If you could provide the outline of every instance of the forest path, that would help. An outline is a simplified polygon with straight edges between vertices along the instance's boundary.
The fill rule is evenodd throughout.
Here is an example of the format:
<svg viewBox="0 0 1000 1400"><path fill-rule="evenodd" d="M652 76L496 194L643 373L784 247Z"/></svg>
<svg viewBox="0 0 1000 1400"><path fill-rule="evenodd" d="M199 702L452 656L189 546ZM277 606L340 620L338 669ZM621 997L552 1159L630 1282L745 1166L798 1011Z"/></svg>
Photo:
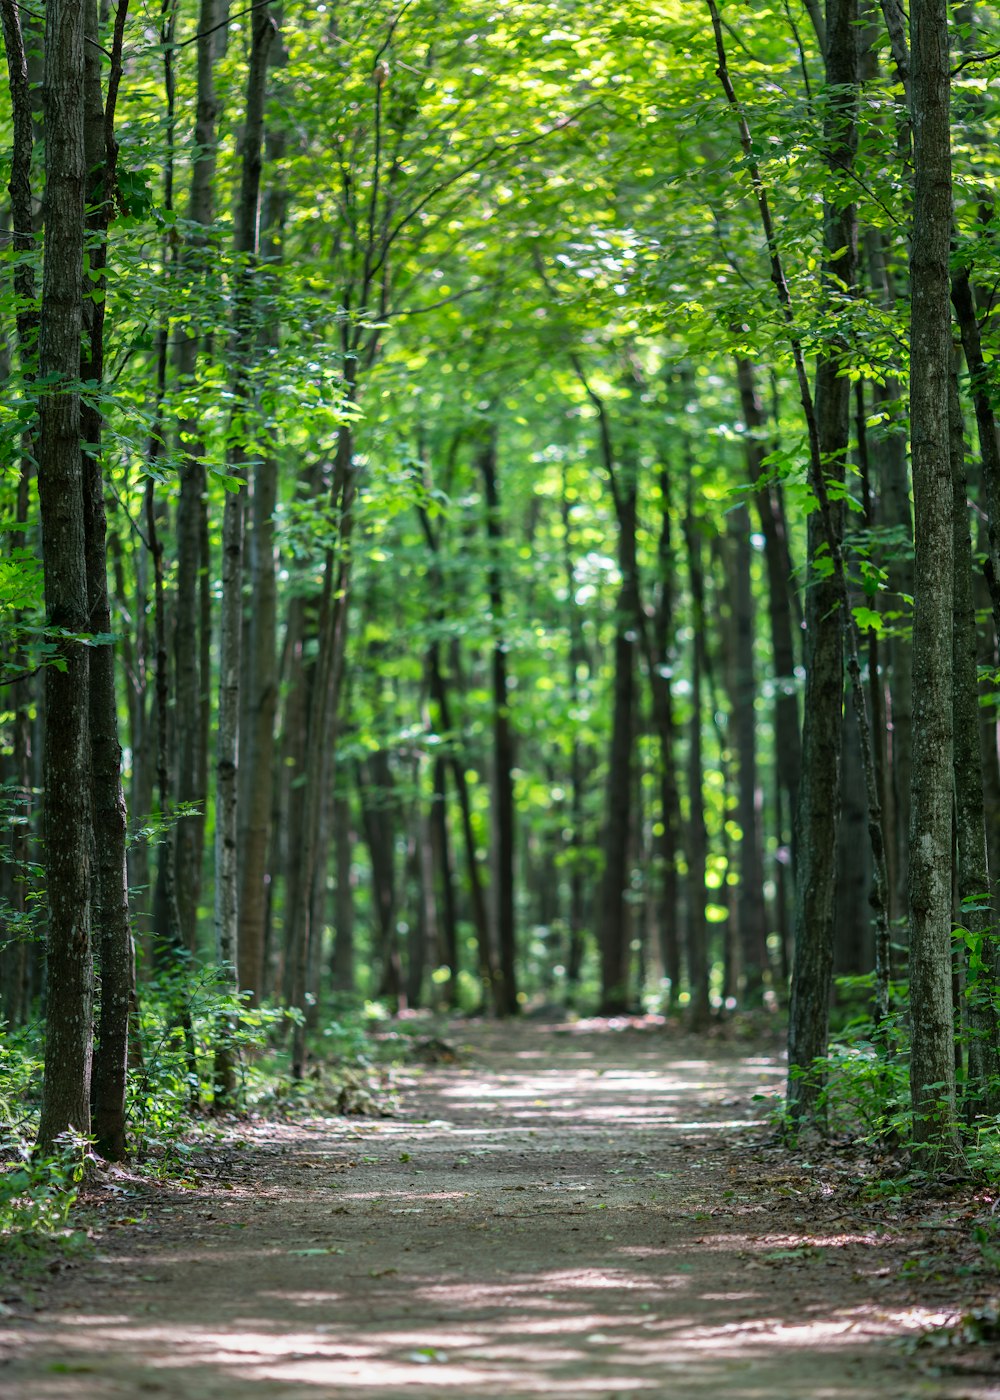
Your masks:
<svg viewBox="0 0 1000 1400"><path fill-rule="evenodd" d="M910 1244L885 1204L845 1207L836 1183L763 1147L757 1092L775 1093L783 1077L777 1057L596 1022L573 1027L458 1025L453 1036L470 1047L458 1063L406 1074L399 1118L251 1126L193 1191L151 1187L147 1220L106 1229L96 1254L53 1281L34 1317L8 1319L2 1344L0 1395L21 1400L82 1400L153 1395L272 1400L386 1400L398 1396L634 1400L708 1396L872 1400L1000 1396L987 1376L934 1374L924 1354L900 1343L934 1321L935 1287L900 1270Z"/></svg>

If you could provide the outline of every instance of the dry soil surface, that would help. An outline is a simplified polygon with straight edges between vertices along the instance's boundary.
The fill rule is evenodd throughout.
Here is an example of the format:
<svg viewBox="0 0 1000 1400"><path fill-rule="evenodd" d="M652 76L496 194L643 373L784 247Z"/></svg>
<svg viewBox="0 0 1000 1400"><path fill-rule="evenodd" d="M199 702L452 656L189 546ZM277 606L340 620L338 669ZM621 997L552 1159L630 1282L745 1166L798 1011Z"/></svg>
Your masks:
<svg viewBox="0 0 1000 1400"><path fill-rule="evenodd" d="M465 1048L458 1062L403 1071L400 1114L389 1120L335 1118L305 1123L234 1125L230 1139L205 1157L194 1189L149 1185L111 1173L96 1253L50 1279L31 1305L8 1307L0 1343L0 1395L21 1400L83 1400L154 1395L250 1400L385 1400L397 1396L643 1400L655 1397L802 1397L831 1400L1000 1397L996 1346L962 1350L917 1341L990 1286L978 1273L956 1283L954 1267L969 1233L942 1202L929 1229L926 1211L860 1194L854 1169L769 1148L759 1094L772 1095L783 1077L777 1056L671 1037L663 1029L603 1022L566 1027L468 1025L449 1032Z"/></svg>

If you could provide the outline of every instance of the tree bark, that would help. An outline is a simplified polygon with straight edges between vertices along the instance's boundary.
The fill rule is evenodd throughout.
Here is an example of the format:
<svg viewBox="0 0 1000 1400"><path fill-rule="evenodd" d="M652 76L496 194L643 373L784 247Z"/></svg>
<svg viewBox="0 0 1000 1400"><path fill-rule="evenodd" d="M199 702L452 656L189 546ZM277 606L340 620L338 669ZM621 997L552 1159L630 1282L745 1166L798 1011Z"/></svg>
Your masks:
<svg viewBox="0 0 1000 1400"><path fill-rule="evenodd" d="M745 1000L751 1005L760 1004L768 970L767 937L757 763L755 702L756 694L753 653L753 595L749 511L743 505L729 515L734 636L733 713L738 770L737 819L741 834L738 848L739 878L737 913L741 944Z"/></svg>
<svg viewBox="0 0 1000 1400"><path fill-rule="evenodd" d="M660 750L658 769L661 835L657 844L662 883L656 924L664 975L669 985L667 1004L679 997L681 982L681 945L678 926L679 900L678 853L681 827L680 802L676 764L676 727L671 686L674 620L674 557L671 523L670 476L664 466L659 473L661 517L657 545L657 573L655 601L648 627L643 629L644 648L651 689L653 717Z"/></svg>
<svg viewBox="0 0 1000 1400"><path fill-rule="evenodd" d="M762 532L768 584L769 623L776 692L774 705L775 757L776 780L782 796L781 809L788 817L788 825L779 822L779 846L790 851L793 873L796 865L795 824L801 768L801 736L798 709L796 670L796 633L799 629L793 579L793 569L782 497L778 484L762 483L766 422L753 364L745 358L738 358L736 368L742 415L747 431L747 464Z"/></svg>
<svg viewBox="0 0 1000 1400"><path fill-rule="evenodd" d="M703 802L702 695L704 675L705 595L701 536L694 514L690 485L684 527L691 595L693 632L691 666L692 710L689 730L688 763L687 892L687 967L692 1029L702 1030L710 1020L708 934L706 914L706 876L708 841Z"/></svg>
<svg viewBox="0 0 1000 1400"><path fill-rule="evenodd" d="M948 379L952 360L948 270L951 229L951 187L948 20L945 0L913 0L911 7L912 56L911 107L913 121L915 181L911 263L911 348L910 399L915 531L915 584L913 652L914 716L909 898L910 912L911 1082L914 1142L926 1149L926 1161L947 1160L957 1152L954 1112L954 1057L951 960L953 715L952 655L954 526L949 435Z"/></svg>
<svg viewBox="0 0 1000 1400"><path fill-rule="evenodd" d="M0 0L0 11L7 64L13 128L9 189L13 227L11 246L17 257L12 278L16 300L17 359L24 384L30 384L37 372L39 321L33 260L35 239L31 184L33 145L33 116L28 64L18 8L11 0ZM31 711L37 706L36 691L29 677L24 675L13 690L13 782L19 809L10 829L10 863L4 874L4 898L19 919L28 911L26 883L23 877L30 856L32 803L31 759L32 755ZM0 955L3 971L3 1014L8 1023L17 1027L27 1017L31 944L22 925ZM12 551L25 548L29 507L29 494L38 454L38 430L36 422L24 431L15 512L15 527L9 540Z"/></svg>
<svg viewBox="0 0 1000 1400"><path fill-rule="evenodd" d="M972 581L973 559L968 506L963 423L956 374L951 374L949 388L954 544L953 710L954 716L955 820L960 922L965 931L967 961L966 992L969 1037L967 1078L963 1108L970 1122L980 1115L995 1117L1000 1111L1000 1027L994 998L1000 972L1000 943L987 847L983 771L980 747L976 631Z"/></svg>
<svg viewBox="0 0 1000 1400"><path fill-rule="evenodd" d="M811 1069L815 1061L826 1055L833 965L833 902L840 809L841 717L843 702L843 637L850 603L842 570L825 571L842 549L842 507L826 495L825 477L843 482L850 423L850 383L842 373L837 351L823 356L817 366L815 406L819 472L823 480L821 506L809 519L808 538L805 651L806 682L797 848L799 857L795 927L795 958L789 1020L789 1106L795 1120L820 1120L820 1077ZM857 139L855 109L859 74L856 0L831 0L826 11L825 78L831 92L824 133L831 179L852 168ZM854 288L857 262L857 223L853 204L827 199L824 206L824 283L834 303L840 287Z"/></svg>
<svg viewBox="0 0 1000 1400"><path fill-rule="evenodd" d="M100 969L100 1007L92 1086L93 1125L99 1152L108 1159L121 1160L127 1154L125 1109L129 1034L129 1011L135 979L126 858L127 817L121 774L122 749L119 742L114 647L105 640L90 651L89 706L95 845L94 913ZM95 0L87 0L85 54L85 151L92 185L87 198L91 294L82 305L86 342L81 364L81 379L99 387L104 382L104 317L106 282L107 238L117 166L117 146L113 133L127 2L121 0L116 15L107 101L102 96L102 57L98 42L98 15ZM91 630L108 638L112 627L107 572L107 528L101 460L102 414L94 397L82 403L81 416L85 546Z"/></svg>
<svg viewBox="0 0 1000 1400"><path fill-rule="evenodd" d="M172 747L176 755L176 799L186 809L178 816L174 841L177 897L185 947L193 954L197 944L198 914L203 877L203 855L207 796L207 754L201 714L206 680L200 663L205 618L199 597L211 563L203 546L207 517L207 474L199 453L200 431L196 417L186 415L178 424L179 443L184 455L180 465L176 533L177 558L173 640L175 686ZM221 17L221 0L200 0L196 68L196 113L187 217L196 230L179 261L179 271L198 288L208 271L208 230L214 218L214 187L216 167L218 102L214 78L214 29ZM181 329L177 343L175 366L179 386L195 389L200 337Z"/></svg>
<svg viewBox="0 0 1000 1400"><path fill-rule="evenodd" d="M38 467L47 627L58 629L58 664L46 667L44 783L48 915L47 964L48 985L44 1080L38 1143L46 1150L66 1131L89 1134L92 1053L91 856L93 840L89 719L89 654L79 637L89 632L89 607L86 578L79 379L82 320L85 172L83 88L80 79L84 63L84 0L49 0L45 30L46 230L39 367L42 378L53 386L40 400Z"/></svg>
<svg viewBox="0 0 1000 1400"><path fill-rule="evenodd" d="M507 670L507 642L503 632L504 608L501 562L499 552L502 539L496 465L496 439L494 431L477 456L483 481L487 516L486 525L490 554L487 567L489 600L494 631L491 665L493 700L493 796L495 839L496 843L493 864L493 900L499 962L499 983L496 993L496 1010L503 1015L515 1015L519 1010L516 974L516 939L514 897L515 814L514 805L514 747L510 722Z"/></svg>
<svg viewBox="0 0 1000 1400"><path fill-rule="evenodd" d="M254 13L242 148L242 174L234 242L239 261L231 348L234 363L232 439L227 456L228 473L241 485L227 491L223 520L222 604L219 633L219 694L216 746L215 863L216 950L222 985L235 996L238 990L239 873L238 858L238 802L240 649L242 637L243 490L254 396L250 378L250 363L257 338L253 278L258 251L261 168L268 53L276 31L267 7ZM214 1098L216 1108L230 1106L236 1089L235 1060L230 1021L222 1022L215 1047Z"/></svg>
<svg viewBox="0 0 1000 1400"><path fill-rule="evenodd" d="M270 447L261 452L254 471L247 547L252 600L246 623L242 693L245 723L241 718L240 836L241 861L238 940L239 984L253 1006L264 996L264 955L268 902L268 856L274 785L274 733L278 695L275 518L278 496L278 460ZM275 288L282 251L286 195L281 179L268 191L262 209L267 288ZM279 163L286 145L283 131L268 132L266 147L270 164ZM277 319L267 317L261 336L266 349L276 352L279 342Z"/></svg>

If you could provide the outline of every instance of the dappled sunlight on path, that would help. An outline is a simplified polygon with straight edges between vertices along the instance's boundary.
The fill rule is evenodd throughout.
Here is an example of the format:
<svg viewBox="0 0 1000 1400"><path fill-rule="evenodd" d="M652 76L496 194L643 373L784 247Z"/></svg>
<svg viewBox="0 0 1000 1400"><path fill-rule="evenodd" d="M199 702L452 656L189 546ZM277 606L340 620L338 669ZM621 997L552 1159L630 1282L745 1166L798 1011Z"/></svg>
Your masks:
<svg viewBox="0 0 1000 1400"><path fill-rule="evenodd" d="M726 1050L700 1056L660 1035L601 1036L475 1026L472 1054L457 1065L416 1075L406 1089L403 1116L389 1122L335 1120L303 1126L256 1125L234 1180L188 1193L162 1193L146 1224L108 1238L99 1257L58 1285L46 1310L9 1328L0 1393L28 1400L90 1400L151 1394L298 1400L308 1396L382 1400L401 1395L528 1398L700 1396L807 1397L832 1400L990 1395L988 1387L952 1389L923 1375L897 1341L934 1321L934 1311L897 1292L880 1230L844 1232L815 1218L777 1221L755 1187L754 1139L783 1071L778 1059Z"/></svg>

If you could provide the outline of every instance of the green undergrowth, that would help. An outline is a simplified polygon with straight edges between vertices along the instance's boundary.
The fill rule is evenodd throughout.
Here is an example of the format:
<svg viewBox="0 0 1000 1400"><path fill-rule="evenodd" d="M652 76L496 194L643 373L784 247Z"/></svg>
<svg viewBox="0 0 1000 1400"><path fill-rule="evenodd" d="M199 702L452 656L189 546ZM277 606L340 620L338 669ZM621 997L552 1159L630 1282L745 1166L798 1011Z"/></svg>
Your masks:
<svg viewBox="0 0 1000 1400"><path fill-rule="evenodd" d="M217 976L210 968L182 988L176 980L162 979L142 989L140 1007L132 1025L127 1107L128 1177L169 1181L182 1187L196 1185L204 1155L246 1120L325 1117L339 1115L387 1116L395 1110L393 1079L397 1065L407 1062L428 1024L422 1021L406 1034L386 1033L387 1013L375 1003L345 1002L311 1034L313 1049L304 1078L291 1080L288 1043L292 1020L284 1009L270 1006L256 1008L219 990ZM41 1100L43 1033L37 1022L0 1035L0 1268L21 1273L25 1266L86 1247L86 1231L79 1228L79 1200L91 1183L106 1181L107 1171L87 1137L68 1136L49 1154L35 1150ZM217 1103L213 1077L214 1049L221 1033L227 1035L237 1069L236 1092L222 1109Z"/></svg>
<svg viewBox="0 0 1000 1400"><path fill-rule="evenodd" d="M891 1179L898 1179L900 1161L908 1166L906 1176L920 1183L941 1170L940 1153L936 1165L926 1160L915 1130L910 1087L910 1051L907 984L901 980L890 987L892 1012L876 1026L869 1013L874 979L870 976L837 979L842 1013L834 1025L827 1053L808 1067L791 1069L792 1077L808 1082L815 1092L815 1118L811 1126L828 1139L853 1142L892 1163ZM972 1034L967 1025L956 1026L956 1130L958 1146L949 1173L1000 1185L1000 1118L982 1111L983 1098L993 1098L996 1085L974 1085L969 1079L969 1051ZM787 1140L794 1143L799 1129L782 1106L776 1113L776 1123Z"/></svg>

